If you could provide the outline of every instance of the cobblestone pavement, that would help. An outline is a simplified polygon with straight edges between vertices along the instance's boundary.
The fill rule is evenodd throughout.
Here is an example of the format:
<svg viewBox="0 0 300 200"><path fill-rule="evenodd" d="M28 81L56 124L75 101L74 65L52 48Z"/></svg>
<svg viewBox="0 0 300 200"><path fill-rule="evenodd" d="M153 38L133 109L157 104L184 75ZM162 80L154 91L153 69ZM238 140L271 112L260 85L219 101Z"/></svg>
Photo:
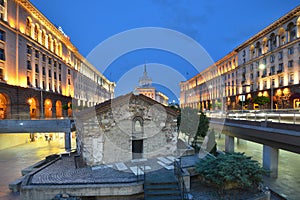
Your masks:
<svg viewBox="0 0 300 200"><path fill-rule="evenodd" d="M0 150L0 200L17 200L21 199L19 193L13 193L9 190L8 185L11 182L22 176L21 175L21 170L43 159L47 156L53 154L63 152L65 151L64 146L64 140L55 140L48 143L47 141L39 140L38 141L24 144L2 150Z"/></svg>

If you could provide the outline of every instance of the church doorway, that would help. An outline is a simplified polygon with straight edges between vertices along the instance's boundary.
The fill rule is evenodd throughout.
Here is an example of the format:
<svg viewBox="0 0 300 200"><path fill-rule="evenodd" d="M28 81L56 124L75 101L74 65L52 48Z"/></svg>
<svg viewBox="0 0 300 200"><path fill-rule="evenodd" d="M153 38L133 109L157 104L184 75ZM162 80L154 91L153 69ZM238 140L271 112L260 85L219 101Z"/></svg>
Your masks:
<svg viewBox="0 0 300 200"><path fill-rule="evenodd" d="M132 159L139 159L143 157L143 140L132 140Z"/></svg>

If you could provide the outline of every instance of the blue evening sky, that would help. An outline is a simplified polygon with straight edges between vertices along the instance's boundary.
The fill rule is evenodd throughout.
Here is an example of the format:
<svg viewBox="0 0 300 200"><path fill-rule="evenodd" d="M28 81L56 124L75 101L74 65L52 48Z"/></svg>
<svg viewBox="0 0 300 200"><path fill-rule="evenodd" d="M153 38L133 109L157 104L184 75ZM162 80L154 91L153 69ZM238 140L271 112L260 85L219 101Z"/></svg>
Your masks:
<svg viewBox="0 0 300 200"><path fill-rule="evenodd" d="M138 84L138 80L142 73L144 63L147 63L147 69L155 84L172 99L178 101L179 91L179 81L184 81L192 77L211 63L220 59L246 40L300 4L298 0L191 0L87 0L83 1L73 0L54 0L48 1L30 0L53 24L62 27L65 33L69 36L71 41L78 49L81 54L86 57L108 78L117 83L116 96L132 91ZM119 53L112 62L104 62L105 58L115 52L124 45L137 42L133 39L121 42L112 45L108 44L111 48L101 50L101 55L93 54L93 50L100 44L112 37L125 31L146 27L157 27L175 31L183 34L197 42L212 59L207 62L199 63L190 61L196 59L198 52L184 47L184 51L191 55L190 59L182 52L178 53L156 48L157 44L152 47L142 45L138 48L128 51L123 54ZM165 43L169 35L161 39L157 41ZM179 38L189 44L190 40L185 38ZM143 35L151 39L151 35ZM172 38L170 43L176 43ZM140 38L136 34L133 38Z"/></svg>

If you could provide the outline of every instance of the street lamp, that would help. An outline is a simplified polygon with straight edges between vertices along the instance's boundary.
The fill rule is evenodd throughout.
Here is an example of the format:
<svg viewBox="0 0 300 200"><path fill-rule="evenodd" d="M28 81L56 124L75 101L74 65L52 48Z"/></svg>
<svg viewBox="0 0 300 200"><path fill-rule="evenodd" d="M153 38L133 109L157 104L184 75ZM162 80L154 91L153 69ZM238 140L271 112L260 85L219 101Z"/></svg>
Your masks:
<svg viewBox="0 0 300 200"><path fill-rule="evenodd" d="M210 85L208 86L209 92L209 108L210 106L209 110L211 110L212 104L212 87L214 86Z"/></svg>

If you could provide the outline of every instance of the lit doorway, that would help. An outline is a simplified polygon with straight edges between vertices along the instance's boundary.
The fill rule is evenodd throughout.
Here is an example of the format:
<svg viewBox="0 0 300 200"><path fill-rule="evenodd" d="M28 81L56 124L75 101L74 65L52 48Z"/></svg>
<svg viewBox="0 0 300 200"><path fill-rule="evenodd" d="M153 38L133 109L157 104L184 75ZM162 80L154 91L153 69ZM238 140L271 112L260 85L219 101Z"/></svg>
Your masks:
<svg viewBox="0 0 300 200"><path fill-rule="evenodd" d="M45 117L47 118L51 118L52 116L52 101L50 99L46 99L45 102L44 109L45 113Z"/></svg>
<svg viewBox="0 0 300 200"><path fill-rule="evenodd" d="M28 98L28 103L30 107L30 118L36 118L37 116L37 109L36 100L34 98L30 98L29 100Z"/></svg>
<svg viewBox="0 0 300 200"><path fill-rule="evenodd" d="M7 101L4 95L0 93L0 119L4 119L6 118L7 108Z"/></svg>
<svg viewBox="0 0 300 200"><path fill-rule="evenodd" d="M57 100L59 101L56 101L56 117L62 117L62 105L61 101Z"/></svg>

